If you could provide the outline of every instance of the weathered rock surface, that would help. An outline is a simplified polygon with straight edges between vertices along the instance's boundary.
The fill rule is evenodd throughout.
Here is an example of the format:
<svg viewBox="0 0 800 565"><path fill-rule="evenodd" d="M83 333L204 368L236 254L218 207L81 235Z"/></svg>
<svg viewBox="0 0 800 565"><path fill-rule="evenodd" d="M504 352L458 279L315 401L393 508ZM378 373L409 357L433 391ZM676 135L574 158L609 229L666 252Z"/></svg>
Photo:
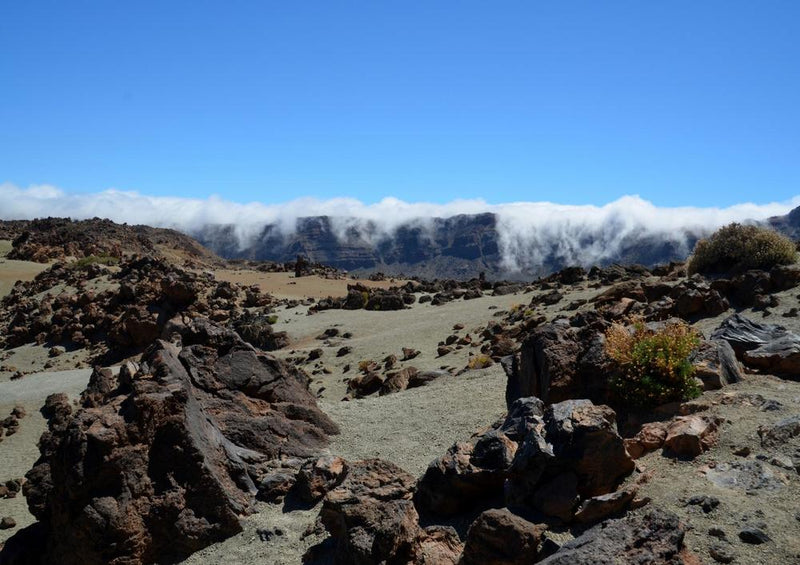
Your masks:
<svg viewBox="0 0 800 565"><path fill-rule="evenodd" d="M738 358L742 359L744 352L755 349L786 336L788 332L785 327L773 324L764 324L753 321L738 313L725 319L711 335L711 339L727 341L733 348Z"/></svg>
<svg viewBox="0 0 800 565"><path fill-rule="evenodd" d="M800 335L789 333L783 336L754 349L743 352L743 362L749 367L780 376L790 377L796 379L800 378Z"/></svg>
<svg viewBox="0 0 800 565"><path fill-rule="evenodd" d="M468 532L461 563L463 565L524 565L535 562L538 557L538 547L544 528L528 521L506 509L490 509L482 513L471 525Z"/></svg>
<svg viewBox="0 0 800 565"><path fill-rule="evenodd" d="M30 510L43 525L47 540L40 548L43 562L86 565L167 562L177 560L209 544L240 531L239 518L251 511L257 484L276 460L312 456L327 444L328 434L337 432L335 424L318 409L308 389L308 377L268 355L258 353L232 332L200 320L187 326L173 325L183 339L183 349L160 340L143 355L140 369L134 376L128 371L119 379L109 371L96 371L82 398L83 407L72 413L64 397L48 398L49 429L40 440L41 457L27 476L25 492Z"/></svg>
<svg viewBox="0 0 800 565"><path fill-rule="evenodd" d="M694 415L674 418L667 427L664 448L678 457L693 458L707 450L715 444L719 437L718 427L720 423L717 419L707 416Z"/></svg>
<svg viewBox="0 0 800 565"><path fill-rule="evenodd" d="M633 471L634 464L616 430L615 413L607 406L596 406L587 400L567 401L549 406L544 412L538 398L518 399L506 418L488 430L451 447L446 454L432 462L418 483L415 499L421 509L439 515L451 515L496 502L530 508L569 523L582 501L592 497L612 493L621 480Z"/></svg>
<svg viewBox="0 0 800 565"><path fill-rule="evenodd" d="M386 563L398 564L413 562L418 549L418 541L424 534L419 525L417 512L412 501L414 478L394 464L381 460L374 459L351 463L344 481L326 495L320 514L321 520L336 543L335 563L369 564Z"/></svg>
<svg viewBox="0 0 800 565"><path fill-rule="evenodd" d="M703 381L704 389L709 390L718 389L741 380L742 376L741 368L733 349L727 341L719 340L703 341L693 353L690 359L695 369L695 376Z"/></svg>
<svg viewBox="0 0 800 565"><path fill-rule="evenodd" d="M674 514L654 509L641 515L629 515L621 519L607 521L593 527L577 538L564 544L559 551L539 563L545 565L614 565L622 563L659 564L681 565L685 562L680 555L686 530Z"/></svg>

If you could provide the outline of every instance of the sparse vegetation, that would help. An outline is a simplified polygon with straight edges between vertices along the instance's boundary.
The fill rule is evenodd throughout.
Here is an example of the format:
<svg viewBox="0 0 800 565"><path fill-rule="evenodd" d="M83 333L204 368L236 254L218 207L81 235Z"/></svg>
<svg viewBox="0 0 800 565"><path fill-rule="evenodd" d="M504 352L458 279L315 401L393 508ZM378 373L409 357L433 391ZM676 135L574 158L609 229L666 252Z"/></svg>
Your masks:
<svg viewBox="0 0 800 565"><path fill-rule="evenodd" d="M359 371L363 373L367 373L376 369L378 365L374 360L370 359L365 359L359 362L358 367Z"/></svg>
<svg viewBox="0 0 800 565"><path fill-rule="evenodd" d="M478 354L471 357L468 362L468 368L471 370L481 369L486 368L493 365L493 360L489 355L485 354Z"/></svg>
<svg viewBox="0 0 800 565"><path fill-rule="evenodd" d="M776 265L791 264L796 260L796 246L791 239L771 229L757 226L733 223L719 229L708 238L698 241L687 266L689 276L695 273L708 274L715 274L735 272L751 269L767 269Z"/></svg>
<svg viewBox="0 0 800 565"><path fill-rule="evenodd" d="M233 323L234 330L247 342L256 347L267 351L271 351L284 346L287 340L284 332L275 332L272 327L276 320L274 315L268 316L247 313Z"/></svg>
<svg viewBox="0 0 800 565"><path fill-rule="evenodd" d="M633 320L632 328L616 323L606 332L605 351L618 367L610 383L613 391L620 400L635 408L648 408L675 401L682 401L697 397L701 392L693 377L695 371L688 357L699 343L699 337L695 330L683 322L670 322L658 330L650 329L641 319Z"/></svg>
<svg viewBox="0 0 800 565"><path fill-rule="evenodd" d="M77 269L82 269L95 264L110 266L119 264L120 258L109 254L101 254L99 255L90 255L79 259L72 263L70 267Z"/></svg>

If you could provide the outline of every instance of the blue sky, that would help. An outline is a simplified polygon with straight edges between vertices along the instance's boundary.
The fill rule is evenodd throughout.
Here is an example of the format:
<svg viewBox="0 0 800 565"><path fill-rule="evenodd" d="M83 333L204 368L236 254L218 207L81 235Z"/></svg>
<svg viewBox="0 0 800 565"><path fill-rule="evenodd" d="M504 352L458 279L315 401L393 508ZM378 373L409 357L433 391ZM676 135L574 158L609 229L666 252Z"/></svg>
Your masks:
<svg viewBox="0 0 800 565"><path fill-rule="evenodd" d="M33 0L0 5L0 180L20 186L49 183L72 193L91 193L111 188L158 196L205 197L216 194L233 201L282 202L300 197L353 197L369 204L389 195L408 201L448 202L460 198L482 198L490 202L551 201L567 204L602 204L633 193L660 206L727 206L735 203L784 201L800 193L800 3L795 1L425 2L40 2Z"/></svg>

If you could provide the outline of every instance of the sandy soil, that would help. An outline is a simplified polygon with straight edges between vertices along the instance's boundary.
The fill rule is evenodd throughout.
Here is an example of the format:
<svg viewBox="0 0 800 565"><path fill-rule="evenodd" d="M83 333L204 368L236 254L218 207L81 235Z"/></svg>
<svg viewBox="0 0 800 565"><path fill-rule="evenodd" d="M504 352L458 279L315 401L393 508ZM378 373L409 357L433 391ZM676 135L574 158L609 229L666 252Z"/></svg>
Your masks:
<svg viewBox="0 0 800 565"><path fill-rule="evenodd" d="M57 392L66 392L72 399L77 399L88 383L91 370L84 369L33 374L18 380L0 382L0 419L7 417L15 406L20 405L25 408L27 415L21 420L18 432L11 436L5 437L0 445L0 482L23 477L31 468L39 456L37 444L39 438L46 428L46 422L39 411L48 395ZM0 530L0 544L19 529L33 523L34 519L27 509L25 498L21 494L12 499L0 499L0 516L11 516L17 521L17 528L6 530Z"/></svg>
<svg viewBox="0 0 800 565"><path fill-rule="evenodd" d="M49 267L49 264L44 264L6 259L6 255L10 252L11 246L9 240L0 240L0 298L8 294L15 283L19 280L32 280L37 275Z"/></svg>
<svg viewBox="0 0 800 565"><path fill-rule="evenodd" d="M341 297L347 295L347 285L356 282L375 288L387 288L391 286L404 284L404 280L394 279L383 281L379 281L344 279L327 279L317 276L312 276L296 278L293 273L265 273L257 271L244 269L230 270L223 269L215 271L216 279L248 285L258 284L263 292L269 293L278 298L290 298L295 299L312 298Z"/></svg>
<svg viewBox="0 0 800 565"><path fill-rule="evenodd" d="M312 377L312 390L318 394L321 407L341 426L341 434L334 437L328 451L352 460L376 456L387 459L419 476L428 463L452 445L494 421L504 413L505 376L499 366L441 378L429 386L382 397L343 401L348 379L357 374L359 361L370 359L379 362L392 353L400 359L403 346L419 350L420 356L395 366L461 371L477 348L466 346L440 358L436 346L450 334L475 336L488 322L517 305L527 305L535 294L524 293L499 297L487 296L469 301L455 301L438 307L422 303L398 312L378 312L331 310L309 315L308 306L278 307L276 330L289 332L290 346L274 354L301 365ZM651 504L677 513L689 527L686 544L705 562L712 563L708 547L717 540L707 534L711 527L724 531L734 550L737 564L800 563L800 523L795 516L800 484L797 473L773 464L776 453L760 448L756 428L800 412L800 383L752 374L745 381L702 396L712 412L724 419L719 446L693 461L675 461L655 452L638 461L642 470L653 475L641 488L641 494L652 498ZM185 563L222 565L266 563L283 564L297 563L304 550L322 540L319 534L306 532L315 521L319 508L299 509L258 502L256 514L243 518L243 533L192 555ZM29 415L22 421L20 431L0 444L0 481L23 476L37 458L36 440L46 425L37 410L48 393L63 390L77 398L90 374L89 369L29 375L18 381L7 381L11 373L0 373L0 418L19 403L25 406ZM283 298L321 297L346 293L347 281L308 277L294 280L293 274L227 270L216 273L220 279L260 285L264 291ZM713 469L736 461L762 465L778 481L775 489L742 490L713 483L708 479ZM798 303L797 289L777 295L782 304L765 317L764 312L744 311L747 316L800 331L800 318L787 318L782 315ZM24 371L35 371L47 359L45 347L28 346L12 351L0 364L17 365ZM589 299L605 289L589 289L585 285L573 289L560 304L533 309L549 318L571 314L562 309L574 299ZM743 524L762 522L773 541L759 547L740 543L736 535ZM12 515L22 527L31 521L22 496L0 502L0 515ZM718 497L721 506L707 514L684 501L697 493ZM56 369L82 363L79 353L69 353L53 360ZM700 321L696 326L707 336L732 310L718 317ZM761 411L755 395L780 402L778 411ZM340 335L329 339L320 336L328 328L338 328ZM744 458L733 453L744 444L753 450ZM786 446L785 454L800 456L800 446ZM309 362L308 353L321 348L321 358ZM349 354L337 358L337 352L343 345L353 348ZM0 532L1 542L18 528ZM387 281L374 286L390 286Z"/></svg>

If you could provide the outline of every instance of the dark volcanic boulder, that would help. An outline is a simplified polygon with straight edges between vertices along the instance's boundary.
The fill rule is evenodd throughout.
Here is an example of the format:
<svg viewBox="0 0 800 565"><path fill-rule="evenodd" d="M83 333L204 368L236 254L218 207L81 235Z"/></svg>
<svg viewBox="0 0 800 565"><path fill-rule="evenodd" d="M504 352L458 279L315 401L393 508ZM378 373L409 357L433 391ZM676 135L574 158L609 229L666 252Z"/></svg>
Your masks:
<svg viewBox="0 0 800 565"><path fill-rule="evenodd" d="M750 350L755 349L789 334L785 327L772 324L764 324L753 321L738 313L725 319L711 335L711 339L723 340L728 342L734 350L737 356L741 359L744 352Z"/></svg>
<svg viewBox="0 0 800 565"><path fill-rule="evenodd" d="M705 390L718 389L741 380L742 376L741 368L732 348L727 341L719 340L702 341L698 347L692 354L690 360L695 369L695 376L703 381Z"/></svg>
<svg viewBox="0 0 800 565"><path fill-rule="evenodd" d="M659 510L652 510L642 515L630 515L622 519L606 521L592 528L579 537L563 545L560 550L540 563L544 565L614 565L624 563L679 565L686 562L680 556L686 531L676 515Z"/></svg>
<svg viewBox="0 0 800 565"><path fill-rule="evenodd" d="M535 328L523 341L519 353L502 363L508 378L506 392L506 399L508 406L517 399L532 396L539 398L546 404L577 398L586 398L598 403L604 403L609 401L608 379L610 373L609 360L605 353L604 321L600 321L595 325L578 328L571 326L569 320L561 319Z"/></svg>
<svg viewBox="0 0 800 565"><path fill-rule="evenodd" d="M578 386L574 381L577 375L577 358L581 350L581 346L573 330L565 320L560 320L535 329L529 337L523 342L520 354L519 369L509 378L508 387L511 393L507 393L507 400L512 401L518 398L534 396L547 403L563 400L570 396L568 391Z"/></svg>
<svg viewBox="0 0 800 565"><path fill-rule="evenodd" d="M96 371L83 397L84 406L73 414L56 406L50 412L49 430L40 439L40 458L27 476L25 491L29 507L46 532L46 542L33 550L42 551L41 563L84 564L172 562L241 530L239 518L251 511L256 487L277 457L311 457L327 444L328 434L337 432L335 424L318 409L308 387L308 377L274 358L257 352L234 333L201 321L183 330L184 349L160 340L144 353L138 373L118 378L112 372Z"/></svg>
<svg viewBox="0 0 800 565"><path fill-rule="evenodd" d="M343 564L375 564L379 563L406 564L414 561L419 538L424 535L420 527L417 512L411 499L415 478L394 464L378 459L350 463L345 480L326 495L320 515L322 522L336 543L335 562Z"/></svg>
<svg viewBox="0 0 800 565"><path fill-rule="evenodd" d="M712 333L712 338L727 341L733 348L737 356L748 367L776 375L795 377L800 374L800 336L789 331L783 326L771 324L763 324L754 322L739 314L735 314L723 321L721 325Z"/></svg>
<svg viewBox="0 0 800 565"><path fill-rule="evenodd" d="M538 546L544 529L512 513L507 509L491 509L482 513L469 528L461 563L463 565L525 565L536 562Z"/></svg>
<svg viewBox="0 0 800 565"><path fill-rule="evenodd" d="M581 502L593 497L611 493L624 478L634 470L634 464L616 430L616 414L608 406L596 406L587 400L567 401L549 407L542 413L542 402L534 398L518 399L512 406L508 416L489 429L472 437L469 441L454 444L445 455L433 461L417 484L415 500L420 510L439 515L452 515L478 508L485 508L502 501L510 506L534 509L546 515L570 523ZM622 502L621 507L629 503L629 499Z"/></svg>
<svg viewBox="0 0 800 565"><path fill-rule="evenodd" d="M743 361L748 367L761 370L774 375L787 376L800 379L800 336L789 332L786 335L774 340L759 347L743 353Z"/></svg>

